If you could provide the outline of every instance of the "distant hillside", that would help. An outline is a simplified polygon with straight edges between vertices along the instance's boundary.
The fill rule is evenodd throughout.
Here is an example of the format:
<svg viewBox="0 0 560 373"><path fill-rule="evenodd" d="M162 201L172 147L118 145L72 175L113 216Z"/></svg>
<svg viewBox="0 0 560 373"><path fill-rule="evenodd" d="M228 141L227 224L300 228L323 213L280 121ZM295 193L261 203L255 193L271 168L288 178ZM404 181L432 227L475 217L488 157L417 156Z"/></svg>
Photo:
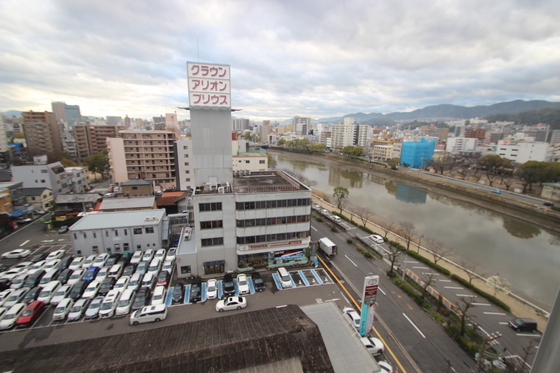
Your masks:
<svg viewBox="0 0 560 373"><path fill-rule="evenodd" d="M384 118L394 120L434 119L443 118L468 119L477 117L482 118L490 115L505 114L515 114L530 110L533 110L556 106L560 105L560 103L537 100L529 101L517 100L515 101L498 103L494 105L469 107L446 104L430 106L410 112L395 112L384 115L379 113L373 113L367 114L361 113L349 114L342 117L321 118L318 122L333 122L342 121L344 117L354 117L357 122L362 123L370 123L369 121L376 118Z"/></svg>
<svg viewBox="0 0 560 373"><path fill-rule="evenodd" d="M532 125L542 123L551 125L551 129L560 129L560 106L556 106L554 107L549 107L536 110L530 110L515 114L498 114L485 117L487 119L491 122L502 121L513 121L517 124L526 125Z"/></svg>
<svg viewBox="0 0 560 373"><path fill-rule="evenodd" d="M5 117L10 118L14 116L21 116L21 111L14 110L10 110L3 113Z"/></svg>

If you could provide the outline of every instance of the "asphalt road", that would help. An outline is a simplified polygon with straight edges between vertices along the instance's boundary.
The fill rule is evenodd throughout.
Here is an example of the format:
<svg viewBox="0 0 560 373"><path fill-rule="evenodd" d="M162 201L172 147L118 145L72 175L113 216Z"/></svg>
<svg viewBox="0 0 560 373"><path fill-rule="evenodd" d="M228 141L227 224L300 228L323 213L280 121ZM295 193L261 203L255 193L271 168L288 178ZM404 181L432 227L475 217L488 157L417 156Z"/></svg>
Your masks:
<svg viewBox="0 0 560 373"><path fill-rule="evenodd" d="M411 299L387 278L385 274L390 265L381 260L368 261L363 255L347 244L346 240L356 233L351 230L346 233L333 233L330 229L331 223L319 223L312 221L312 239L316 242L319 238L327 236L338 246L338 255L330 262L342 274L346 285L353 289L357 299L361 298L361 290L363 286L364 277L372 273L380 276L380 288L377 299L376 318L374 327L380 329L380 333L387 336L388 343L407 372L415 372L414 365L424 372L433 372L446 371L449 365L457 372L468 372L475 367L475 363L447 334L440 325L436 322Z"/></svg>

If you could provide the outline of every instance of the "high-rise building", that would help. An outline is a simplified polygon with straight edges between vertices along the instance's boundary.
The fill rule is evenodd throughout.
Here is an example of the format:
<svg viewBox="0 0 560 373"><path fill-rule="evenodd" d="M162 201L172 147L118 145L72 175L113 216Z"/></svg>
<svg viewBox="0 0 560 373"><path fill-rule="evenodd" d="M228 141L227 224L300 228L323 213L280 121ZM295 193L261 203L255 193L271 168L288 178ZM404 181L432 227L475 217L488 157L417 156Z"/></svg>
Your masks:
<svg viewBox="0 0 560 373"><path fill-rule="evenodd" d="M107 148L107 138L118 137L118 132L126 129L125 126L99 125L82 124L74 126L74 135L76 146L76 150L78 158L81 161L87 157L98 153Z"/></svg>
<svg viewBox="0 0 560 373"><path fill-rule="evenodd" d="M82 120L80 109L81 108L77 105L65 105L64 109L67 128L70 130L77 124L79 124Z"/></svg>
<svg viewBox="0 0 560 373"><path fill-rule="evenodd" d="M249 129L249 127L250 123L248 119L244 119L243 118L239 119L232 119L233 129L235 131L241 131Z"/></svg>
<svg viewBox="0 0 560 373"><path fill-rule="evenodd" d="M107 116L106 119L107 124L112 125L120 125L122 122L122 117L118 116Z"/></svg>
<svg viewBox="0 0 560 373"><path fill-rule="evenodd" d="M66 103L64 102L51 102L52 110L58 123L66 123L65 110Z"/></svg>
<svg viewBox="0 0 560 373"><path fill-rule="evenodd" d="M355 138L355 129L354 118L346 117L342 123L334 123L331 128L331 147L337 149L342 149L347 146L353 146Z"/></svg>
<svg viewBox="0 0 560 373"><path fill-rule="evenodd" d="M270 127L270 121L266 120L264 120L260 128L260 134L261 142L265 143L269 143L269 136L271 128Z"/></svg>
<svg viewBox="0 0 560 373"><path fill-rule="evenodd" d="M164 189L176 189L175 163L174 144L176 140L175 132L171 131L143 131L123 130L118 132L120 137L111 138L107 138L109 157L110 171L113 182L122 182L131 180L140 179L152 182Z"/></svg>
<svg viewBox="0 0 560 373"><path fill-rule="evenodd" d="M35 112L31 111L22 113L23 119L23 128L26 140L28 151L30 155L40 155L44 154L49 155L53 155L56 153L60 153L64 150L61 138L61 132L55 116L52 112Z"/></svg>
<svg viewBox="0 0 560 373"><path fill-rule="evenodd" d="M309 134L309 130L311 130L312 121L311 118L303 118L299 116L294 116L292 120L292 126L297 135L300 135L305 136Z"/></svg>
<svg viewBox="0 0 560 373"><path fill-rule="evenodd" d="M165 120L165 124L167 128L173 128L177 130L178 131L180 131L180 127L178 122L178 118L176 113L166 113Z"/></svg>

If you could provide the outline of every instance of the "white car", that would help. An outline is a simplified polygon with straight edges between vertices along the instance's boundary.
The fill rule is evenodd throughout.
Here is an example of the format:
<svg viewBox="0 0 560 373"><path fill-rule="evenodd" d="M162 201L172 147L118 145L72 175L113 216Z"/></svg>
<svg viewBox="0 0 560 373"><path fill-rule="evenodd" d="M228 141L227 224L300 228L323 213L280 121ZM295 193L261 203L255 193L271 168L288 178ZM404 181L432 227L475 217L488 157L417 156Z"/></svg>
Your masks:
<svg viewBox="0 0 560 373"><path fill-rule="evenodd" d="M238 296L232 296L234 297L229 297L223 300L219 300L216 305L216 311L220 312L239 309L246 308L247 304L246 298Z"/></svg>
<svg viewBox="0 0 560 373"><path fill-rule="evenodd" d="M165 304L166 296L167 292L165 287L163 286L157 286L154 291L152 295L151 305Z"/></svg>
<svg viewBox="0 0 560 373"><path fill-rule="evenodd" d="M24 258L30 255L32 251L25 249L15 249L17 250L10 251L3 254L1 256L2 259L17 259Z"/></svg>
<svg viewBox="0 0 560 373"><path fill-rule="evenodd" d="M50 304L54 305L54 306L58 305L61 301L69 296L70 292L72 289L72 285L70 285L66 284L58 288L51 300Z"/></svg>
<svg viewBox="0 0 560 373"><path fill-rule="evenodd" d="M27 288L23 288L15 290L9 295L9 296L4 299L2 306L5 308L10 308L16 304L24 302L23 301L23 299L27 293L31 289Z"/></svg>
<svg viewBox="0 0 560 373"><path fill-rule="evenodd" d="M6 300L15 290L16 289L7 289L1 292L0 293L0 306L4 306L3 305Z"/></svg>
<svg viewBox="0 0 560 373"><path fill-rule="evenodd" d="M22 313L26 306L26 304L22 303L17 303L10 308L4 315L0 321L0 330L4 330L12 328L19 317Z"/></svg>
<svg viewBox="0 0 560 373"><path fill-rule="evenodd" d="M81 280L85 272L85 270L83 269L78 269L74 271L70 277L67 282L67 284L72 285Z"/></svg>
<svg viewBox="0 0 560 373"><path fill-rule="evenodd" d="M154 258L157 258L163 261L166 255L166 253L165 249L160 249L155 252Z"/></svg>
<svg viewBox="0 0 560 373"><path fill-rule="evenodd" d="M67 317L68 321L76 321L80 319L83 315L89 305L90 299L85 298L81 298L76 301L70 310Z"/></svg>
<svg viewBox="0 0 560 373"><path fill-rule="evenodd" d="M23 274L21 274L14 278L11 285L10 286L11 289L18 289L22 288L25 282L29 276L29 274L25 273Z"/></svg>
<svg viewBox="0 0 560 373"><path fill-rule="evenodd" d="M146 262L150 262L153 258L154 253L153 250L149 249L145 251L142 257L142 261Z"/></svg>
<svg viewBox="0 0 560 373"><path fill-rule="evenodd" d="M385 361L378 361L377 363L380 368L382 369L383 373L393 373L393 369L391 365Z"/></svg>
<svg viewBox="0 0 560 373"><path fill-rule="evenodd" d="M29 269L33 264L33 262L27 261L23 262L21 262L11 267L10 269L17 269L21 271L21 273L25 273L22 271L25 271Z"/></svg>
<svg viewBox="0 0 560 373"><path fill-rule="evenodd" d="M47 260L42 260L40 261L39 261L30 266L28 273L32 273L40 269L44 269L43 268L47 262L45 261Z"/></svg>
<svg viewBox="0 0 560 373"><path fill-rule="evenodd" d="M118 291L122 292L129 287L128 286L130 279L129 277L125 277L119 279L114 286L113 289L120 290Z"/></svg>
<svg viewBox="0 0 560 373"><path fill-rule="evenodd" d="M87 270L89 268L93 265L94 260L96 259L96 255L91 255L86 258L85 259L82 264L82 268Z"/></svg>
<svg viewBox="0 0 560 373"><path fill-rule="evenodd" d="M357 329L361 328L360 327L361 319L360 315L352 308L350 307L344 307L342 311L345 317L351 324L353 326Z"/></svg>
<svg viewBox="0 0 560 373"><path fill-rule="evenodd" d="M163 265L161 269L162 271L166 271L170 274L172 274L174 265L174 261L172 260L168 261L166 260Z"/></svg>
<svg viewBox="0 0 560 373"><path fill-rule="evenodd" d="M64 255L65 254L65 250L56 250L52 252L46 257L46 260L47 262L51 260L57 259L61 259Z"/></svg>
<svg viewBox="0 0 560 373"><path fill-rule="evenodd" d="M68 268L74 270L83 268L82 266L85 260L85 258L83 257L76 257L70 264Z"/></svg>
<svg viewBox="0 0 560 373"><path fill-rule="evenodd" d="M97 256L92 265L100 268L104 267L109 257L109 254L105 253L102 253Z"/></svg>
<svg viewBox="0 0 560 373"><path fill-rule="evenodd" d="M378 338L368 337L363 337L359 339L366 349L370 354L370 355L375 356L379 355L384 352L384 346L382 342Z"/></svg>
<svg viewBox="0 0 560 373"><path fill-rule="evenodd" d="M97 281L92 281L87 287L82 295L82 298L91 299L93 299L97 294L99 290L101 284L100 282L96 280Z"/></svg>
<svg viewBox="0 0 560 373"><path fill-rule="evenodd" d="M48 260L46 264L43 267L44 270L47 271L58 268L59 264L62 261L59 259L55 259L51 260Z"/></svg>
<svg viewBox="0 0 560 373"><path fill-rule="evenodd" d="M101 283L105 279L107 278L111 267L107 266L103 267L102 267L98 273L95 278L95 280Z"/></svg>
<svg viewBox="0 0 560 373"><path fill-rule="evenodd" d="M130 280L127 289L131 289L138 290L140 286L142 279L143 276L137 272L130 277Z"/></svg>
<svg viewBox="0 0 560 373"><path fill-rule="evenodd" d="M99 318L106 318L114 316L115 310L117 306L121 293L117 290L112 290L107 293L99 310Z"/></svg>
<svg viewBox="0 0 560 373"><path fill-rule="evenodd" d="M207 281L207 288L206 293L207 291L207 299L216 299L217 297L218 292L217 285L217 280L213 279L211 279Z"/></svg>
<svg viewBox="0 0 560 373"><path fill-rule="evenodd" d="M144 252L142 251L136 251L131 258L130 263L133 264L137 264L142 261L142 256L143 258Z"/></svg>
<svg viewBox="0 0 560 373"><path fill-rule="evenodd" d="M0 278L7 279L11 281L15 279L18 276L22 274L22 270L18 269L10 269L7 271L3 272L0 274Z"/></svg>
<svg viewBox="0 0 560 373"><path fill-rule="evenodd" d="M134 289L126 289L122 294L117 304L117 307L115 313L116 316L122 316L128 314L130 311L135 298L136 290Z"/></svg>
<svg viewBox="0 0 560 373"><path fill-rule="evenodd" d="M165 259L166 260L164 261L175 260L176 256L176 248L172 247L173 248L169 248L169 250L167 252Z"/></svg>
<svg viewBox="0 0 560 373"><path fill-rule="evenodd" d="M237 277L237 283L239 294L240 295L250 294L250 290L247 278L248 277L244 274L239 274Z"/></svg>
<svg viewBox="0 0 560 373"><path fill-rule="evenodd" d="M56 307L53 316L53 320L55 321L65 320L70 311L74 303L73 299L69 298L64 298Z"/></svg>
<svg viewBox="0 0 560 373"><path fill-rule="evenodd" d="M377 235L372 235L368 237L374 242L378 244L382 244L384 243L384 239L381 236Z"/></svg>

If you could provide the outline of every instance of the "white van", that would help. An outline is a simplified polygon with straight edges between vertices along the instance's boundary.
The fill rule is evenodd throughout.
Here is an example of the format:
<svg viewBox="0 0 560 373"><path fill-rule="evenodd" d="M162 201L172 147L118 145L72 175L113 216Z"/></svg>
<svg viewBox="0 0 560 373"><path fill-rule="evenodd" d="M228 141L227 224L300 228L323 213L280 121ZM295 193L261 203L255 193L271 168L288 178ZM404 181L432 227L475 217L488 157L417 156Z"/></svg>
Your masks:
<svg viewBox="0 0 560 373"><path fill-rule="evenodd" d="M114 316L115 311L121 293L117 290L112 290L107 293L100 307L99 312L99 318L106 318Z"/></svg>
<svg viewBox="0 0 560 373"><path fill-rule="evenodd" d="M282 288L291 288L292 286L292 281L291 277L288 272L284 267L280 267L277 272L279 280L281 284Z"/></svg>
<svg viewBox="0 0 560 373"><path fill-rule="evenodd" d="M124 290L118 302L117 303L117 307L115 313L116 316L123 316L129 313L136 294L136 290L135 289L127 288L129 289Z"/></svg>
<svg viewBox="0 0 560 373"><path fill-rule="evenodd" d="M131 314L130 319L130 325L137 325L142 323L155 322L161 321L166 319L167 315L167 308L165 304L159 305L146 306L139 310L138 310Z"/></svg>
<svg viewBox="0 0 560 373"><path fill-rule="evenodd" d="M337 216L334 216L333 214L332 219L335 223L340 224L341 222L341 218Z"/></svg>
<svg viewBox="0 0 560 373"><path fill-rule="evenodd" d="M139 273L135 273L131 276L127 289L131 289L136 290L140 288L140 286L142 279L142 275Z"/></svg>
<svg viewBox="0 0 560 373"><path fill-rule="evenodd" d="M37 299L38 300L44 302L45 304L49 304L52 298L61 285L62 284L58 281L52 281L48 283L42 288L42 289Z"/></svg>
<svg viewBox="0 0 560 373"><path fill-rule="evenodd" d="M154 258L150 263L149 267L148 268L147 273L151 273L155 275L157 275L160 270L161 266L161 260L157 258Z"/></svg>
<svg viewBox="0 0 560 373"><path fill-rule="evenodd" d="M141 283L141 287L148 287L152 292L155 283L156 277L153 273L146 273L143 278Z"/></svg>
<svg viewBox="0 0 560 373"><path fill-rule="evenodd" d="M109 271L107 277L112 277L116 279L114 280L118 280L122 274L123 268L121 264L116 264L112 266Z"/></svg>

